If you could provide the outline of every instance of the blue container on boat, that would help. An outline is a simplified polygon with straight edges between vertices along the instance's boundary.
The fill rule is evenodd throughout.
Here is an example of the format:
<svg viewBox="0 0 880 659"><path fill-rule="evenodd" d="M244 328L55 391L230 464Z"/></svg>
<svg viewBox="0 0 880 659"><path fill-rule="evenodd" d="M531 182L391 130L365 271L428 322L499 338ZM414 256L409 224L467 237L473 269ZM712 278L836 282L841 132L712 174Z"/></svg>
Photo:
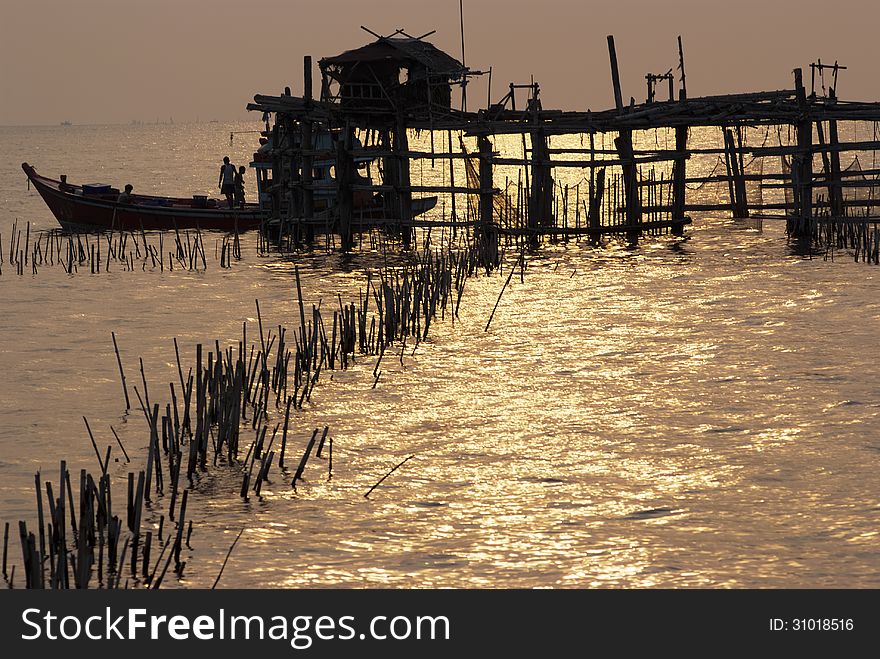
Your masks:
<svg viewBox="0 0 880 659"><path fill-rule="evenodd" d="M98 195L111 193L111 184L95 183L90 184L82 184L82 190L84 195Z"/></svg>

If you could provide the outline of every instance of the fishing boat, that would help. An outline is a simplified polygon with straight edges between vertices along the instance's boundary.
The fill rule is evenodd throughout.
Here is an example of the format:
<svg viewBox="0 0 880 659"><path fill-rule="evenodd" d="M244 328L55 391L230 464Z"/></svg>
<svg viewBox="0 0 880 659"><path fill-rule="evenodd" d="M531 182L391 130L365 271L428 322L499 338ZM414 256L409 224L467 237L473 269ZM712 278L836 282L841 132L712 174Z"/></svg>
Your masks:
<svg viewBox="0 0 880 659"><path fill-rule="evenodd" d="M23 170L62 227L69 231L202 229L209 230L244 231L258 227L268 216L268 211L261 209L259 204L246 204L244 208L229 208L225 200L220 201L196 194L190 198L166 197L134 194L129 202L117 201L120 191L110 185L98 183L76 185L68 183L64 175L58 180L42 176L28 163L22 163Z"/></svg>

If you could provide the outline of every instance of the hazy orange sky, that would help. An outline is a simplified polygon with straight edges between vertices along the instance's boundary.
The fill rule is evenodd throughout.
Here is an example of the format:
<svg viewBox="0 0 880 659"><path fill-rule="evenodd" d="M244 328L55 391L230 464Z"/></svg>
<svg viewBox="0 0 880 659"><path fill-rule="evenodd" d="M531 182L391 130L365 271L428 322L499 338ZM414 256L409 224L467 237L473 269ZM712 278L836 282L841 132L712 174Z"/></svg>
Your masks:
<svg viewBox="0 0 880 659"><path fill-rule="evenodd" d="M384 35L400 28L417 35L436 29L430 41L460 59L459 0L423 2L412 0L245 1L215 0L0 0L0 124L111 123L174 118L176 122L237 119L251 117L244 109L255 93L278 93L289 84L297 94L302 88L302 55L309 54L316 60L362 45L373 39L358 26L364 25ZM645 72L663 72L677 64L676 35L683 35L689 95L790 88L792 68L817 60L846 64L838 90L846 99L879 100L880 92L875 41L880 8L879 0L736 0L619 0L599 3L568 0L465 0L466 63L477 70L493 67L493 96L497 101L509 81L526 82L531 74L541 84L544 107L601 110L613 106L605 35L615 34L625 97L644 101ZM486 103L486 79L469 86L469 108Z"/></svg>

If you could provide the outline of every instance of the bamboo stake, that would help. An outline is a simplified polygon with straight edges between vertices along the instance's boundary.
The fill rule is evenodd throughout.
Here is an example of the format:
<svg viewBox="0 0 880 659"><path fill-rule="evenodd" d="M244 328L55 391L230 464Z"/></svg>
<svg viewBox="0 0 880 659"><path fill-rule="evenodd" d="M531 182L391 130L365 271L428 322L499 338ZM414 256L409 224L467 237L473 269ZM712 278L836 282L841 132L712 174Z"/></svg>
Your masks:
<svg viewBox="0 0 880 659"><path fill-rule="evenodd" d="M302 457L291 484L296 489L296 481L302 479L302 475L307 462L315 443L318 430L317 427L313 432L313 434Z"/></svg>
<svg viewBox="0 0 880 659"><path fill-rule="evenodd" d="M511 270L505 283L500 292L492 312L488 320L484 331L488 333L489 327L500 302L502 296L506 288L513 276L516 270L515 265ZM518 259L520 262L523 258L522 254Z"/></svg>
<svg viewBox="0 0 880 659"><path fill-rule="evenodd" d="M121 378L125 398L127 411L131 408L126 384L126 380L120 355L114 331L111 333Z"/></svg>
<svg viewBox="0 0 880 659"><path fill-rule="evenodd" d="M384 481L395 471L404 464L415 456L411 455L396 465L365 493L363 497L368 498L371 493Z"/></svg>
<svg viewBox="0 0 880 659"><path fill-rule="evenodd" d="M228 561L237 543L245 529L245 527L242 527L230 547L222 564L219 572L211 588L212 589L216 589Z"/></svg>

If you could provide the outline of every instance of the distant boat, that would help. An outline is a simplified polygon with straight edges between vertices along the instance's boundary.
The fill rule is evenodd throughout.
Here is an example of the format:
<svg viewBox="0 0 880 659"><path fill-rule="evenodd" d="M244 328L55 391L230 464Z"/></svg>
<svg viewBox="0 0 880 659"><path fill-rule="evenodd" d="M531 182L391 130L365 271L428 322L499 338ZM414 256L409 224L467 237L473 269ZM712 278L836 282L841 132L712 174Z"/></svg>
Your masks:
<svg viewBox="0 0 880 659"><path fill-rule="evenodd" d="M146 195L133 195L133 204L117 202L119 191L106 184L91 184L75 185L41 176L27 163L22 163L22 169L42 197L53 214L64 229L73 231L116 230L166 230L199 228L207 230L242 231L257 228L268 215L255 204L247 204L244 209L229 209L224 199L222 202L199 195L188 198L162 197Z"/></svg>
<svg viewBox="0 0 880 659"><path fill-rule="evenodd" d="M65 120L66 121L62 121L60 125L63 126L67 127L72 125L73 124L69 121Z"/></svg>

